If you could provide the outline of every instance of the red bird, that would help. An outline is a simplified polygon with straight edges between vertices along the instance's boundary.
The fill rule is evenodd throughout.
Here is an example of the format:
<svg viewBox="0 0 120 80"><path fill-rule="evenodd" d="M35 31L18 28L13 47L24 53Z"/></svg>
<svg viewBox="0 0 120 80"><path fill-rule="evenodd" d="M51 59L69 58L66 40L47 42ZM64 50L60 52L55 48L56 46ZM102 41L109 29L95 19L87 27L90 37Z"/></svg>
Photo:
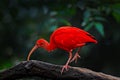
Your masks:
<svg viewBox="0 0 120 80"><path fill-rule="evenodd" d="M85 44L90 42L93 43L97 43L97 42L93 36L87 32L81 29L75 27L69 26L64 26L62 27L61 27L55 30L50 37L50 43L48 43L45 39L41 39L37 40L35 45L30 52L27 58L28 62L29 60L29 59L34 50L36 50L38 48L43 48L47 50L47 51L51 51L56 49L57 48L62 49L68 52L69 53L69 57L66 63L63 67L61 71L61 74L64 70L65 69L67 70L69 66L68 65L69 63L73 61L77 61L78 58L80 58L79 54L78 54L80 50L81 47L85 45ZM75 54L73 58L72 53L73 49L75 49L78 48L77 52Z"/></svg>

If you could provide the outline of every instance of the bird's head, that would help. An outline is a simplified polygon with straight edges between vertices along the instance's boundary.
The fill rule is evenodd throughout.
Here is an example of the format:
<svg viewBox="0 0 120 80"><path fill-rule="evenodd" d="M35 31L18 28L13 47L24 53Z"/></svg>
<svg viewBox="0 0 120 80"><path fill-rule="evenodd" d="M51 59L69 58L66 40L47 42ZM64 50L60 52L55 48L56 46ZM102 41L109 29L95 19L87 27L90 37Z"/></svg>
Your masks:
<svg viewBox="0 0 120 80"><path fill-rule="evenodd" d="M44 39L40 39L38 40L37 40L35 45L31 50L28 55L27 60L28 62L29 60L29 59L32 53L38 48L42 48L46 49L49 43Z"/></svg>
<svg viewBox="0 0 120 80"><path fill-rule="evenodd" d="M40 39L36 41L36 46L43 48L47 48L46 47L48 44L48 42L44 39Z"/></svg>

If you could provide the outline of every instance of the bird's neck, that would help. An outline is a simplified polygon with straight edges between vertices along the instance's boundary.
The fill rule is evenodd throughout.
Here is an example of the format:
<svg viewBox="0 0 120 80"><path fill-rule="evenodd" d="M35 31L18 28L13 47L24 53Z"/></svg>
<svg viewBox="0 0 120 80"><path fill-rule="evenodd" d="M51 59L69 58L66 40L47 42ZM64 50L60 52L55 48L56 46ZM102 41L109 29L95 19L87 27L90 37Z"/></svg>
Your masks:
<svg viewBox="0 0 120 80"><path fill-rule="evenodd" d="M55 49L53 45L47 42L46 43L46 44L44 48L45 49L49 52Z"/></svg>

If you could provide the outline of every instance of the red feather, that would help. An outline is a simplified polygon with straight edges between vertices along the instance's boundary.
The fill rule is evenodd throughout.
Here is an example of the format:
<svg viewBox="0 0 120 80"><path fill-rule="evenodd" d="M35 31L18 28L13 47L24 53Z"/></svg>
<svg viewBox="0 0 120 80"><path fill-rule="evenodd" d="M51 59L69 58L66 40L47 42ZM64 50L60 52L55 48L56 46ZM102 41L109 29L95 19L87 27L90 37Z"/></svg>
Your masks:
<svg viewBox="0 0 120 80"><path fill-rule="evenodd" d="M81 29L74 27L64 26L66 27L61 27L54 31L51 36L50 39L51 51L53 47L53 49L58 48L59 48L69 51L72 49L77 48L75 47L80 47L79 44L83 43L94 42L92 43L97 43L97 42L93 36L87 32Z"/></svg>

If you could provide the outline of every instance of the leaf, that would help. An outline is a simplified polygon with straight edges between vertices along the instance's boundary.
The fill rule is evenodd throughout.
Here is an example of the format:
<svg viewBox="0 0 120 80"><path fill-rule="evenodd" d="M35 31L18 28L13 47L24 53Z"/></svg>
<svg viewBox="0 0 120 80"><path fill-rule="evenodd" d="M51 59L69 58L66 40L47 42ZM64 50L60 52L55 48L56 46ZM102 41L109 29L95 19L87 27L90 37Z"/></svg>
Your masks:
<svg viewBox="0 0 120 80"><path fill-rule="evenodd" d="M84 12L84 16L85 18L89 18L91 15L91 13L89 9L88 9Z"/></svg>
<svg viewBox="0 0 120 80"><path fill-rule="evenodd" d="M120 13L114 12L112 14L118 23L119 21L120 23Z"/></svg>
<svg viewBox="0 0 120 80"><path fill-rule="evenodd" d="M100 21L106 21L106 19L102 17L98 16L95 16L94 19Z"/></svg>
<svg viewBox="0 0 120 80"><path fill-rule="evenodd" d="M86 4L87 3L83 0L77 2L77 6L82 10L85 8Z"/></svg>
<svg viewBox="0 0 120 80"><path fill-rule="evenodd" d="M104 29L102 23L98 22L96 22L94 23L95 27L101 35L102 36L104 36Z"/></svg>
<svg viewBox="0 0 120 80"><path fill-rule="evenodd" d="M117 21L118 22L120 22L120 3L112 5L112 12L113 10L112 14L115 18Z"/></svg>
<svg viewBox="0 0 120 80"><path fill-rule="evenodd" d="M117 4L113 4L111 7L115 9L120 9L120 3L115 3Z"/></svg>
<svg viewBox="0 0 120 80"><path fill-rule="evenodd" d="M52 32L59 26L55 25L52 25L50 29L48 30L51 32Z"/></svg>
<svg viewBox="0 0 120 80"><path fill-rule="evenodd" d="M87 9L84 13L83 17L83 21L81 25L84 26L90 21L90 17L91 15L90 10Z"/></svg>
<svg viewBox="0 0 120 80"><path fill-rule="evenodd" d="M89 30L93 27L94 23L95 22L91 22L83 29L87 31Z"/></svg>
<svg viewBox="0 0 120 80"><path fill-rule="evenodd" d="M71 25L71 23L67 20L63 19L59 19L57 20L65 25Z"/></svg>

